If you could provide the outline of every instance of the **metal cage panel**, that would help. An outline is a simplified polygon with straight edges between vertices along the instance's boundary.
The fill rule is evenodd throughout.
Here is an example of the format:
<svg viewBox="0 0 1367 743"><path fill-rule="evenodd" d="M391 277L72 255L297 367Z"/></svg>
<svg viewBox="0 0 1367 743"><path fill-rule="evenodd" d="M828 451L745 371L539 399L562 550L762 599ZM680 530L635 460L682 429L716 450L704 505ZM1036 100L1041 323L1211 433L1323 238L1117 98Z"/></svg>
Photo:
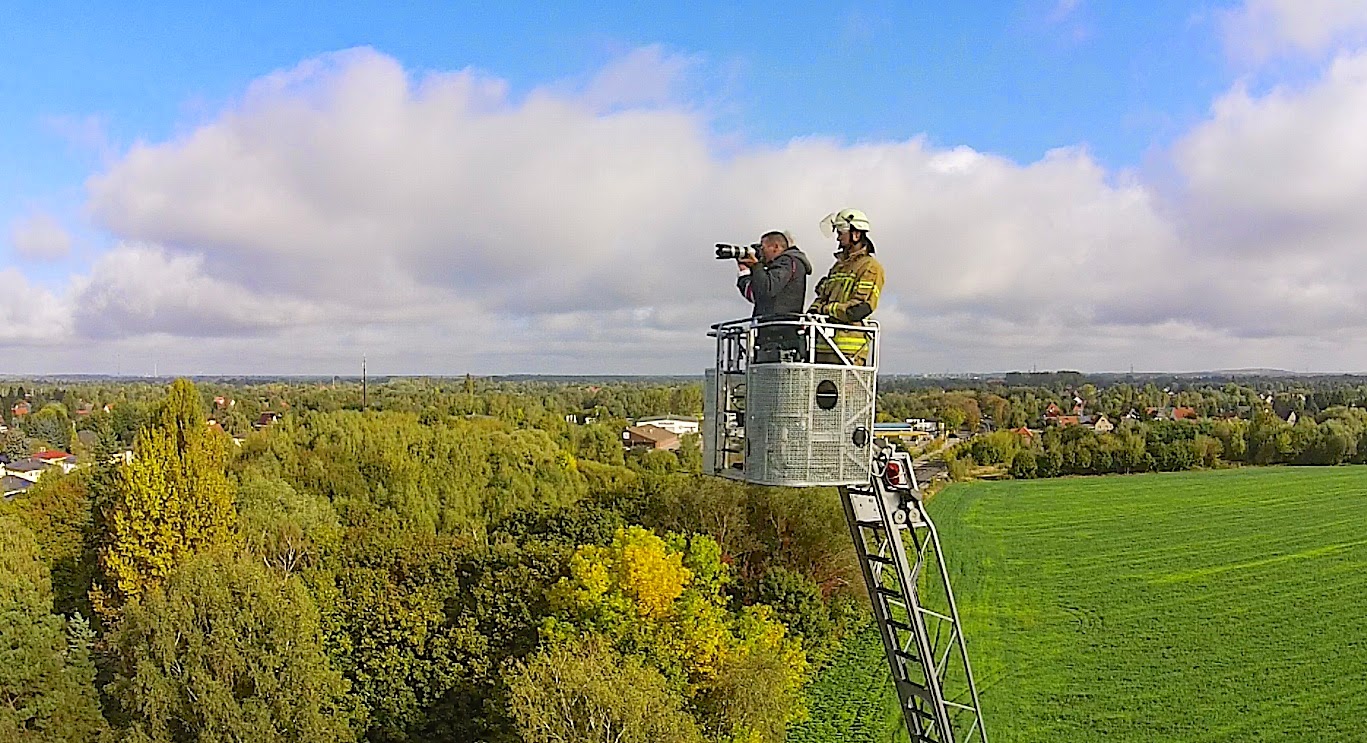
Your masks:
<svg viewBox="0 0 1367 743"><path fill-rule="evenodd" d="M861 485L868 480L872 448L871 436L875 404L876 372L869 368L828 366L799 363L753 364L746 371L746 390L744 480L752 483L783 486Z"/></svg>
<svg viewBox="0 0 1367 743"><path fill-rule="evenodd" d="M718 399L717 370L709 367L704 373L702 443L702 473L709 475L717 475L721 466L721 461L718 457Z"/></svg>

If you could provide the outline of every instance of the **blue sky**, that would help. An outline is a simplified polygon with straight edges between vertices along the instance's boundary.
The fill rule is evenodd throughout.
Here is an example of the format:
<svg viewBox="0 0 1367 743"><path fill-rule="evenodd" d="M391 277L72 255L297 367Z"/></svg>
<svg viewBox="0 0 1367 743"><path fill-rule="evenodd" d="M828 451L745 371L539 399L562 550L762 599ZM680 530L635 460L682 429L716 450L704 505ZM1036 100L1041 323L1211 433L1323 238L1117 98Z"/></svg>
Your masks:
<svg viewBox="0 0 1367 743"><path fill-rule="evenodd" d="M1206 212L1171 216L1197 179L1174 154L1198 132L1222 126L1216 104L1238 93L1267 108L1280 90L1305 95L1327 82L1332 61L1358 52L1364 21L1358 14L1274 0L1124 3L1063 0L941 4L872 0L856 3L697 2L665 9L625 3L531 3L275 4L247 2L207 9L163 2L90 8L66 2L20 4L0 29L0 267L10 267L70 314L79 294L99 288L101 275L90 267L128 245L152 243L166 263L178 258L219 271L252 243L253 222L221 233L181 224L174 230L137 221L129 192L100 198L90 184L105 177L124 185L136 145L170 155L195 135L252 115L243 102L263 77L359 46L375 56L367 64L397 64L415 91L424 78L467 70L504 85L500 104L526 113L535 94L593 107L600 124L624 113L666 112L693 122L711 169L820 141L847 153L918 148L929 155L965 149L1024 182L1061 147L1109 199L1137 178L1156 215L1153 234L1200 242L1184 232L1215 217ZM1205 316L1198 307L1191 316L1125 316L1120 323L1139 333L1122 364L1256 365L1246 358L1147 356L1139 350L1164 322L1228 332L1228 319ZM453 353L431 373L483 365L495 370L586 370L594 354L531 362L526 352L492 351L480 357ZM1106 356L1073 356L1060 346L1035 358L937 350L935 366L1108 364ZM32 234L38 215L68 239L68 254L36 259ZM151 323L157 333L128 333L175 356L175 343L196 339L182 323ZM624 60L640 62L639 76L611 86L615 101L594 103L593 86ZM27 352L36 372L107 363L79 359L50 350ZM1258 365L1310 366L1307 350L1287 347ZM1087 305L1072 322L1095 322L1112 309ZM354 66L312 80L324 88L357 72ZM288 292L247 282L240 286L286 301ZM1038 318L1063 334L1069 321L1052 312ZM203 357L203 367L237 356L226 350ZM1230 338L1286 336L1241 329ZM943 322L993 322L965 307L970 316ZM259 371L292 371L282 357ZM395 354L395 363L417 367L425 361ZM530 162L541 159L535 141L524 148ZM635 96L620 89L639 80L645 91ZM1159 237L1143 250L1166 250ZM73 338L89 332L75 319ZM548 141L547 151L572 145Z"/></svg>
<svg viewBox="0 0 1367 743"><path fill-rule="evenodd" d="M214 9L174 3L141 3L136 11L113 4L33 3L17 14L18 22L0 31L0 143L0 197L11 206L33 201L74 215L84 178L99 161L91 142L73 145L71 127L96 120L111 147L164 138L214 113L259 75L329 51L367 44L396 57L415 70L477 68L495 73L521 92L551 80L580 78L623 51L655 43L696 59L698 103L715 110L715 126L759 144L818 134L854 140L902 139L923 133L940 145L966 145L1028 163L1054 147L1086 145L1102 163L1119 168L1139 165L1146 151L1165 144L1203 114L1211 99L1236 73L1223 63L1212 16L1189 2L1071 4L1048 0L963 4L959 8L886 0L840 6L826 3L712 2L681 4L664 11L638 3L474 3L340 3L339 10L248 1Z"/></svg>

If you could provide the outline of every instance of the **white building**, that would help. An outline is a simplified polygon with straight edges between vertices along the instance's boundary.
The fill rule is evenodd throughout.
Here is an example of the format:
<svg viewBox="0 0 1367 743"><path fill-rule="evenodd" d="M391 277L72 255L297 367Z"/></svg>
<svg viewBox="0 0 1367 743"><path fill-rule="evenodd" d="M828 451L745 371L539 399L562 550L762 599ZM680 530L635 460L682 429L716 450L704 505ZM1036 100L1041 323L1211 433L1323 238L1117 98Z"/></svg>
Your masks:
<svg viewBox="0 0 1367 743"><path fill-rule="evenodd" d="M652 425L667 430L679 436L700 433L700 424L696 419L688 418L679 418L663 416L640 419L635 423L639 426Z"/></svg>

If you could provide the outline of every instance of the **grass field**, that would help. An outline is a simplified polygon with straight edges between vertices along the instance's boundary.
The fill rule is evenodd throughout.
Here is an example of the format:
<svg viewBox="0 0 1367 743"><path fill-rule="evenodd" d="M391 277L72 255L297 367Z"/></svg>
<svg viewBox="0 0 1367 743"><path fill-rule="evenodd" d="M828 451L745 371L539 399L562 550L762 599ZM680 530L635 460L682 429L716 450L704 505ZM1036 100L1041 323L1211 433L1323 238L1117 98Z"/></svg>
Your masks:
<svg viewBox="0 0 1367 743"><path fill-rule="evenodd" d="M952 562L953 578L991 741L1367 741L1367 467L1253 468L1224 471L953 485L935 498L930 507ZM794 730L790 741L890 741L897 714L875 633L858 636L813 686L812 720ZM882 705L857 727L845 722L852 706L864 715L871 695Z"/></svg>

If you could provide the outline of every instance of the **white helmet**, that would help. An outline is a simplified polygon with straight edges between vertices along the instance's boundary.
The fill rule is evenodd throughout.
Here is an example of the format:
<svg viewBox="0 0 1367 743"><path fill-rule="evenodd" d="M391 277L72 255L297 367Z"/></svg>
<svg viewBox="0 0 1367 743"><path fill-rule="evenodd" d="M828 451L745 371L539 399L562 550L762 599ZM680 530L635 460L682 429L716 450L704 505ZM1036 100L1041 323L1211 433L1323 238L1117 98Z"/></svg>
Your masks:
<svg viewBox="0 0 1367 743"><path fill-rule="evenodd" d="M823 232L827 237L832 237L838 232L850 229L858 230L862 232L869 232L870 226L867 216L860 210L848 208L835 213L829 214L821 221L820 225Z"/></svg>

